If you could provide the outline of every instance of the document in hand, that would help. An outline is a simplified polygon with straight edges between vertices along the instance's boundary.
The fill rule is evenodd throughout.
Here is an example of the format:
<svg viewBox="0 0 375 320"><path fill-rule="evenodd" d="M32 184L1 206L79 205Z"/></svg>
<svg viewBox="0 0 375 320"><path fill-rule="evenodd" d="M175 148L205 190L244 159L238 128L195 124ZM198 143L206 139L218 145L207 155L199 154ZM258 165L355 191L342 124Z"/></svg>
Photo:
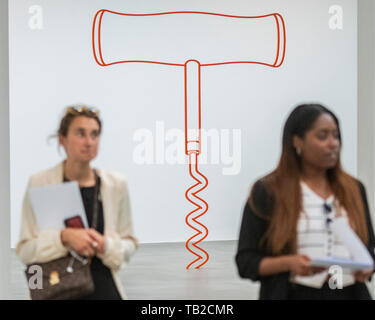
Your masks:
<svg viewBox="0 0 375 320"><path fill-rule="evenodd" d="M64 220L71 217L79 215L82 219L84 226L87 228L88 224L83 203L78 184L78 182L74 181L59 184L43 186L44 187L34 187L30 188L29 193L31 204L35 215L39 230L60 230L64 228Z"/></svg>
<svg viewBox="0 0 375 320"><path fill-rule="evenodd" d="M336 257L328 257L316 258L312 259L310 265L313 266L324 267L328 267L332 265L338 265L347 268L355 270L361 270L372 269L374 266L374 262L372 258L367 249L359 238L356 234L350 227L346 221L344 217L333 219L331 226L333 232L348 250L351 256L351 259L342 258Z"/></svg>
<svg viewBox="0 0 375 320"><path fill-rule="evenodd" d="M365 270L372 269L373 267L371 263L366 263L354 262L353 260L344 258L326 257L324 258L315 258L311 260L310 265L311 266L322 267L326 267L328 268L334 265L336 265L340 266L344 268L355 270Z"/></svg>

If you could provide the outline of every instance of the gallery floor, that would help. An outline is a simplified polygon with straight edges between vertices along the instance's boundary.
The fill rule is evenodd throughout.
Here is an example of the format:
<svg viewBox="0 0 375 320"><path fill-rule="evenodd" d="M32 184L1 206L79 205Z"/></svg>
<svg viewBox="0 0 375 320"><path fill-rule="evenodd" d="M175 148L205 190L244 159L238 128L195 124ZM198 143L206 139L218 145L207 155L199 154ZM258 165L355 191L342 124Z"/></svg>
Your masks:
<svg viewBox="0 0 375 320"><path fill-rule="evenodd" d="M186 265L191 262L193 257L185 248L184 243L172 243L142 244L127 267L121 271L121 276L127 295L129 299L148 299L152 300L165 299L206 299L210 300L235 299L257 299L258 295L259 284L239 278L234 261L237 241L215 241L205 242L202 246L210 255L210 261L199 270L185 270ZM24 267L12 251L12 299L28 299L27 290L27 285L24 274Z"/></svg>

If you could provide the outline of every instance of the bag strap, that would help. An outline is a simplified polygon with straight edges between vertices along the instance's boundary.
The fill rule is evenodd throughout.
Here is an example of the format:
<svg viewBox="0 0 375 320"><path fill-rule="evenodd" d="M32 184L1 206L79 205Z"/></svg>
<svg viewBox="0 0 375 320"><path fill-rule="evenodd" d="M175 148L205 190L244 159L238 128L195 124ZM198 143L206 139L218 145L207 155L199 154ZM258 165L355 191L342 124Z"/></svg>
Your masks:
<svg viewBox="0 0 375 320"><path fill-rule="evenodd" d="M98 220L98 197L100 190L100 181L95 168L94 170L93 168L95 179L94 200L93 209L92 223L91 228L95 229L96 231Z"/></svg>

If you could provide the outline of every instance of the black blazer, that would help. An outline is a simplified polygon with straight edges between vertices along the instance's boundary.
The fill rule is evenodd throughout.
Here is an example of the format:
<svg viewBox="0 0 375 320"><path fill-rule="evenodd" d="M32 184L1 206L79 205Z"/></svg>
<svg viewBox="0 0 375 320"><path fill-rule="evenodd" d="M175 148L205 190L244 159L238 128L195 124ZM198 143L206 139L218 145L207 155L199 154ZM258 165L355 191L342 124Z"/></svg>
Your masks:
<svg viewBox="0 0 375 320"><path fill-rule="evenodd" d="M249 279L253 281L260 281L261 284L259 296L259 300L279 300L288 298L290 272L267 276L260 276L258 273L259 264L262 258L270 255L265 249L260 247L260 240L266 231L268 226L269 220L261 217L254 212L248 203L246 203L243 214L237 252L235 259L240 277ZM262 180L258 180L254 185L252 192L255 207L261 212L268 212L272 205L272 201L266 190ZM364 203L369 239L368 250L375 261L375 239L371 221L365 188L362 183L358 181L362 198ZM355 282L358 299L371 299L365 283Z"/></svg>

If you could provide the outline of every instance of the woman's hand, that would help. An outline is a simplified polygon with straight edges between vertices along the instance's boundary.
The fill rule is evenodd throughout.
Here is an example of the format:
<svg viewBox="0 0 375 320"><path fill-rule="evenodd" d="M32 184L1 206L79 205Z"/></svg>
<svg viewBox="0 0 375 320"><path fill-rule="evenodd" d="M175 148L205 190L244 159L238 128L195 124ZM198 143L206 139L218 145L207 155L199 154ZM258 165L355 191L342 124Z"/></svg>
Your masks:
<svg viewBox="0 0 375 320"><path fill-rule="evenodd" d="M372 274L373 274L374 270L372 269L367 269L369 270L365 270L357 271L353 272L354 277L357 282L364 282L368 281Z"/></svg>
<svg viewBox="0 0 375 320"><path fill-rule="evenodd" d="M78 228L66 228L61 231L61 240L64 246L69 247L75 251L81 256L90 257L94 256L96 252L92 244L96 241L90 234L88 229Z"/></svg>
<svg viewBox="0 0 375 320"><path fill-rule="evenodd" d="M94 241L93 241L92 245L96 252L96 253L103 254L105 250L105 237L94 229L88 229L88 232Z"/></svg>
<svg viewBox="0 0 375 320"><path fill-rule="evenodd" d="M311 261L311 260L308 256L304 255L289 255L291 256L287 256L287 260L288 268L291 273L295 275L303 276L307 276L319 273L325 270L325 268L317 267L313 267L309 266Z"/></svg>

